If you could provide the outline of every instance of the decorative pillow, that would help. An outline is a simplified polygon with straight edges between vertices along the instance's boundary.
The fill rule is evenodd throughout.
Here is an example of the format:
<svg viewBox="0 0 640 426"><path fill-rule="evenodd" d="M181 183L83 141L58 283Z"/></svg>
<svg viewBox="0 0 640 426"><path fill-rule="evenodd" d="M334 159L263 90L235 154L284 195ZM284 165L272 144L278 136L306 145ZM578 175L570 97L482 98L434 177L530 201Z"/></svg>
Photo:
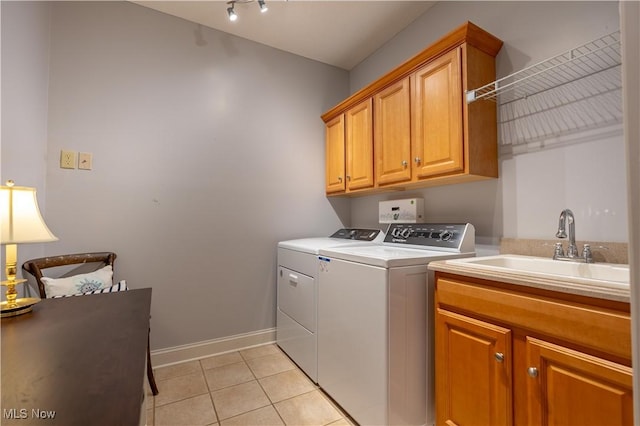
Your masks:
<svg viewBox="0 0 640 426"><path fill-rule="evenodd" d="M125 280L122 280L116 284L112 286L89 292L85 293L70 294L64 295L53 296L52 298L58 298L89 295L93 294L108 293L128 290Z"/></svg>
<svg viewBox="0 0 640 426"><path fill-rule="evenodd" d="M85 293L101 289L107 287L113 286L113 272L111 264L100 269L91 273L77 275L65 278L55 278L44 277L41 279L44 284L46 293L48 297Z"/></svg>

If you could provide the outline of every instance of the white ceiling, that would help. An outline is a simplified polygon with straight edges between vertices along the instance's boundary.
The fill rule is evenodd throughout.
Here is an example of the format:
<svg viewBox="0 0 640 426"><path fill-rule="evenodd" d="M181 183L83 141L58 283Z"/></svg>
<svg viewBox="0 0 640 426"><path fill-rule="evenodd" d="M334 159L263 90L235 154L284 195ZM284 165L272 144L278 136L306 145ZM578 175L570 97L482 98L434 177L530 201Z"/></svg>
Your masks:
<svg viewBox="0 0 640 426"><path fill-rule="evenodd" d="M230 23L226 10L228 6L224 0L184 1L162 1L133 1L134 3L279 49L345 69L350 70L412 22L434 4L434 1L363 1L265 0L269 9L265 14L260 13L257 1L242 0L234 6L239 19Z"/></svg>

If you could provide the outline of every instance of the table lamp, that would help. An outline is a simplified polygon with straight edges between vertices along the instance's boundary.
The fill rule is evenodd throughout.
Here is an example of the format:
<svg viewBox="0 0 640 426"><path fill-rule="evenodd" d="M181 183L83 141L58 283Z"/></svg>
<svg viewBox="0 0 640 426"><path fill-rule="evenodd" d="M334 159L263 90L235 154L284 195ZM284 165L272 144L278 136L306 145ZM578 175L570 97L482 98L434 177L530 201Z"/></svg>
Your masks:
<svg viewBox="0 0 640 426"><path fill-rule="evenodd" d="M1 302L1 317L20 315L31 311L33 305L39 302L40 298L17 298L16 284L25 283L27 279L16 279L17 267L17 243L36 243L54 241L58 239L51 232L43 220L38 207L35 188L13 186L15 182L8 180L5 186L0 186L0 224L1 228L0 243L6 246L5 256L6 268L6 280L0 283L7 287L6 294L6 301Z"/></svg>

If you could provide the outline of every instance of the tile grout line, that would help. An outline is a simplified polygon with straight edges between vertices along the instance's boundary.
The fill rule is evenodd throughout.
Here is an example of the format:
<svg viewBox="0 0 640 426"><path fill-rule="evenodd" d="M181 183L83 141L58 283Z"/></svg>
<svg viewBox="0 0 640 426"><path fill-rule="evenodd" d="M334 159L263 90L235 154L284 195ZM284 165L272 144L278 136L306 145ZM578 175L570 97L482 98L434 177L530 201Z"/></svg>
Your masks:
<svg viewBox="0 0 640 426"><path fill-rule="evenodd" d="M275 376L290 371L299 371L303 376L311 385L313 389L300 394L288 397L278 402L279 403L291 400L297 397L318 391L319 395L337 411L340 417L332 422L343 420L348 423L355 424L351 418L316 384L278 347L274 345L275 352L268 353L253 357L249 357L246 352L252 349L243 351L239 350L231 353L237 353L241 359L236 362L232 362L207 369L202 361L208 358L214 358L225 354L216 355L195 360L197 362L198 372L194 372L181 374L164 379L164 381L193 374L200 374L205 382L206 389L217 421L209 425L217 424L220 425L223 420L225 421L271 406L283 424L287 425L271 396L267 392L260 380ZM220 419L218 410L213 398L213 392L223 390L228 388L250 382L255 380L270 404L258 407L225 419ZM239 364L242 362L250 372L253 380L238 383L218 389L212 390L206 374L207 371L235 364ZM251 367L248 361L256 360L275 355L280 355L285 357L291 364L293 368L281 371L258 378L256 373ZM156 409L163 406L182 401L195 397L205 395L203 394L194 395L164 404L158 406L155 397L153 397L152 409L153 413L153 424L156 424Z"/></svg>
<svg viewBox="0 0 640 426"><path fill-rule="evenodd" d="M240 354L242 358L245 359L245 363L251 372L255 379L258 385L269 401L271 406L278 416L284 425L286 425L285 421L284 420L275 406L273 401L271 397L269 395L264 388L262 384L256 375L256 374L246 361L246 360L242 354L241 352ZM265 407L261 407L251 411L256 411L256 410L264 408ZM259 357L255 357L257 358L252 358L254 359L261 358Z"/></svg>
<svg viewBox="0 0 640 426"><path fill-rule="evenodd" d="M211 403L215 415L216 421L215 423L220 424L220 419L216 405L213 400L213 396L205 372L205 370L202 364L201 360L198 360L198 364L200 368L202 376L203 376L208 392L209 399Z"/></svg>
<svg viewBox="0 0 640 426"><path fill-rule="evenodd" d="M272 400L262 386L253 370L247 362L247 360L244 356L241 351L238 351L243 361L242 361L251 373L255 381L258 385L267 398L271 405L274 409ZM225 420L233 419L233 418L241 416L246 414L252 412L262 409L269 405L264 405L266 406L259 407L231 417ZM260 357L252 358L253 359L262 358ZM248 381L244 383L249 383ZM276 411L280 417L278 412ZM266 356L268 355L263 355ZM219 422L220 424L220 419ZM283 423L284 425L284 420Z"/></svg>
<svg viewBox="0 0 640 426"><path fill-rule="evenodd" d="M287 424L279 411L275 405L274 401L272 399L264 388L262 384L259 379L256 378L258 384L269 400L273 409L276 413L282 422L282 424L286 426ZM276 374L269 376L265 376L267 377L271 377L281 373L276 373Z"/></svg>

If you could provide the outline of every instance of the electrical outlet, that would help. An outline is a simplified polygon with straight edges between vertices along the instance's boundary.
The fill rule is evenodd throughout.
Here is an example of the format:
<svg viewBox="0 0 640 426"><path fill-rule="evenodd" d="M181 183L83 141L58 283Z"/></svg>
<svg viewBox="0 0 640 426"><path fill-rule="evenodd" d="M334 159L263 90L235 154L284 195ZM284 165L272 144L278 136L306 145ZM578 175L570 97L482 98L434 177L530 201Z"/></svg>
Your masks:
<svg viewBox="0 0 640 426"><path fill-rule="evenodd" d="M61 151L60 162L60 168L71 169L75 169L76 167L76 152L74 151L63 150Z"/></svg>
<svg viewBox="0 0 640 426"><path fill-rule="evenodd" d="M86 153L80 152L78 155L78 168L84 170L91 170L92 168L92 154L90 153Z"/></svg>

